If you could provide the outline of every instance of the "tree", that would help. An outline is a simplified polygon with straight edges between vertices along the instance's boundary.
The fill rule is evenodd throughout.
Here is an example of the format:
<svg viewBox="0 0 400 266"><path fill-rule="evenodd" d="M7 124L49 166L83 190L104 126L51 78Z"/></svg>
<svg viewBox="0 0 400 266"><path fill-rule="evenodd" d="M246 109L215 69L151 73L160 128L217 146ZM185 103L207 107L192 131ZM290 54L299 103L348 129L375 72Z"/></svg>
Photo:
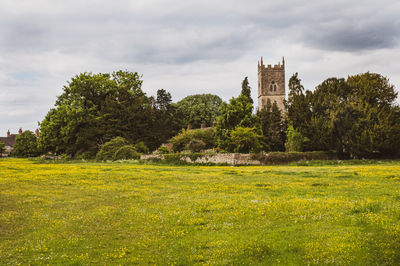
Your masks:
<svg viewBox="0 0 400 266"><path fill-rule="evenodd" d="M270 101L268 100L265 108L257 112L258 119L262 133L262 142L266 150L271 151L285 151L286 131L286 124L284 119L282 119L281 111L279 109L275 101L272 106Z"/></svg>
<svg viewBox="0 0 400 266"><path fill-rule="evenodd" d="M366 73L348 77L346 81L351 93L347 100L346 105L352 114L352 118L351 129L346 131L343 137L344 141L343 145L345 150L349 152L352 157L360 157L393 156L400 150L400 144L398 140L400 133L400 117L399 108L394 104L397 95L392 84L390 84L388 79L379 74L367 72Z"/></svg>
<svg viewBox="0 0 400 266"><path fill-rule="evenodd" d="M149 146L153 149L157 147L161 144L166 142L172 137L178 133L181 128L177 114L176 106L172 105L172 98L170 93L163 89L157 91L157 97L154 99L153 97L153 114L152 131L149 135L151 136L151 140Z"/></svg>
<svg viewBox="0 0 400 266"><path fill-rule="evenodd" d="M0 157L2 157L5 152L6 148L5 150L5 143L1 142L0 143Z"/></svg>
<svg viewBox="0 0 400 266"><path fill-rule="evenodd" d="M237 152L241 153L258 152L261 150L261 146L260 141L261 136L258 131L256 127L251 127L253 128L237 126L234 130L231 131L231 141L234 147L234 151Z"/></svg>
<svg viewBox="0 0 400 266"><path fill-rule="evenodd" d="M232 98L228 104L222 102L220 109L220 115L217 119L216 133L219 147L228 151L233 151L234 147L231 141L231 131L235 129L237 126L246 127L251 127L255 125L255 117L252 115L253 107L248 96L241 95L236 98Z"/></svg>
<svg viewBox="0 0 400 266"><path fill-rule="evenodd" d="M296 73L289 79L289 89L288 100L286 104L287 112L287 121L297 130L305 137L310 138L312 134L310 125L312 112L311 107L311 103L312 92L308 91L304 91L304 87L301 83L301 79L298 78L298 73ZM313 148L309 146L310 142L304 143L305 147L304 146L305 150L309 150Z"/></svg>
<svg viewBox="0 0 400 266"><path fill-rule="evenodd" d="M17 136L15 142L14 149L12 154L17 157L34 157L38 155L37 137L35 135L32 131L27 130L22 133L22 134Z"/></svg>
<svg viewBox="0 0 400 266"><path fill-rule="evenodd" d="M185 128L190 125L194 128L200 128L201 124L204 123L209 127L213 124L219 114L219 108L222 102L221 98L219 96L211 94L199 94L195 95L191 95L186 97L180 101L176 103L177 113L181 120L181 126Z"/></svg>
<svg viewBox="0 0 400 266"><path fill-rule="evenodd" d="M253 101L251 97L251 87L249 86L248 77L244 77L246 78L242 81L242 86L241 95L245 96L249 98L251 103L253 104Z"/></svg>
<svg viewBox="0 0 400 266"><path fill-rule="evenodd" d="M304 136L297 130L292 126L290 126L288 127L287 136L287 141L285 145L286 147L286 151L293 152L302 152L303 150L304 140Z"/></svg>
<svg viewBox="0 0 400 266"><path fill-rule="evenodd" d="M348 77L347 80L334 78L330 78L321 83L316 89L312 95L311 105L312 115L309 126L309 137L311 141L313 149L326 150L335 150L340 154L348 155L355 157L395 156L400 149L400 145L398 141L398 137L400 133L399 107L394 105L397 94L394 90L394 86L389 83L388 79L378 74L366 72L366 73Z"/></svg>
<svg viewBox="0 0 400 266"><path fill-rule="evenodd" d="M49 111L44 120L40 123L41 137L39 143L43 152L66 153L73 156L77 154L87 154L93 158L102 144L117 136L123 136L132 143L142 141L148 144L155 139L150 136L154 125L153 113L150 100L141 89L142 81L139 74L126 71L118 71L111 74L101 74L83 73L72 78L68 85L64 86L64 91L57 99L55 107Z"/></svg>

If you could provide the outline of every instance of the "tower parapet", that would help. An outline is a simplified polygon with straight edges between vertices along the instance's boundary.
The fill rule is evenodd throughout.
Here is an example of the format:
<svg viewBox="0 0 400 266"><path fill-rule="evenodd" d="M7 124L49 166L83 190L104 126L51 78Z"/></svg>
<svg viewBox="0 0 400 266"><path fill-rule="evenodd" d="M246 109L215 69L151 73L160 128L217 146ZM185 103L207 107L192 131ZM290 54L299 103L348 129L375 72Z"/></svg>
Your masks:
<svg viewBox="0 0 400 266"><path fill-rule="evenodd" d="M282 60L282 65L280 62L272 67L269 63L266 68L263 62L263 58L261 56L261 61L258 62L258 109L261 110L267 106L268 99L272 105L275 101L277 104L279 109L283 112L284 110L285 88L285 62L283 57Z"/></svg>

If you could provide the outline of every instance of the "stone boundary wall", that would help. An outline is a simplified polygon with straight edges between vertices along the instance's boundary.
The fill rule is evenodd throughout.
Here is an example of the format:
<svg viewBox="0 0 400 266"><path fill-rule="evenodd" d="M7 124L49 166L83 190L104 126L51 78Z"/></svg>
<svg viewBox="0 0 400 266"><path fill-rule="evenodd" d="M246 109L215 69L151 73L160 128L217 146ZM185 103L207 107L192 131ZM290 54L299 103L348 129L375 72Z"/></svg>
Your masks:
<svg viewBox="0 0 400 266"><path fill-rule="evenodd" d="M271 152L273 153L261 154L251 154L229 153L203 154L193 154L189 155L185 154L169 154L165 155L159 154L141 155L140 160L167 160L171 159L184 161L188 163L196 163L203 164L210 163L217 164L240 165L265 165L286 164L292 162L304 160L337 160L337 154L330 152Z"/></svg>
<svg viewBox="0 0 400 266"><path fill-rule="evenodd" d="M258 160L251 159L251 154L228 153L224 154L222 153L220 154L213 154L200 156L193 160L187 155L181 155L180 160L190 163L210 163L219 164L240 165L259 165L262 163ZM149 155L143 155L139 158L142 160L164 160L166 156L158 154L151 154Z"/></svg>

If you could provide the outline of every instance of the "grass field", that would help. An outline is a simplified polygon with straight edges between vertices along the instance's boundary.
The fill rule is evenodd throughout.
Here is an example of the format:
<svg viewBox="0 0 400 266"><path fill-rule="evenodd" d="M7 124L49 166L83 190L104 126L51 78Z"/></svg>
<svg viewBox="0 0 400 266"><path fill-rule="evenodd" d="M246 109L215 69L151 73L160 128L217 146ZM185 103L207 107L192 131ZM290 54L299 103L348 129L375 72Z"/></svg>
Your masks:
<svg viewBox="0 0 400 266"><path fill-rule="evenodd" d="M176 265L199 264L252 264L269 265L274 264L400 265L400 162L387 162L353 165L349 164L304 166L257 166L251 167L146 165L131 163L41 163L29 160L1 159L0 164L0 264L108 264L172 264Z"/></svg>

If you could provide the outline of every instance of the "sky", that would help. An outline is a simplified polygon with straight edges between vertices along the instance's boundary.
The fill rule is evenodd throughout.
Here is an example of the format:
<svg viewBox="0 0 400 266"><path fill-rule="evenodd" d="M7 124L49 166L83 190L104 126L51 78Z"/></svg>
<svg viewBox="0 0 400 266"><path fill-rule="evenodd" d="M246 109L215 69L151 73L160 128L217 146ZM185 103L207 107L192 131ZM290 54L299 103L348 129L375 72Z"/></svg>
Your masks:
<svg viewBox="0 0 400 266"><path fill-rule="evenodd" d="M369 71L385 75L399 92L400 85L400 15L400 0L338 0L332 1L318 0L281 0L277 1L259 0L203 0L199 1L163 0L0 0L0 136L5 136L8 129L14 134L20 129L33 131L49 110L54 107L56 98L72 78L81 72L106 73L121 70L136 72L142 75L143 89L148 96L155 95L158 89L165 89L170 92L175 102L189 95L207 93L216 94L226 101L239 95L242 81L247 75L255 101L257 97L257 63L262 55L265 64L277 64L285 57L286 81L297 71L305 88L311 90L328 77L345 77Z"/></svg>

